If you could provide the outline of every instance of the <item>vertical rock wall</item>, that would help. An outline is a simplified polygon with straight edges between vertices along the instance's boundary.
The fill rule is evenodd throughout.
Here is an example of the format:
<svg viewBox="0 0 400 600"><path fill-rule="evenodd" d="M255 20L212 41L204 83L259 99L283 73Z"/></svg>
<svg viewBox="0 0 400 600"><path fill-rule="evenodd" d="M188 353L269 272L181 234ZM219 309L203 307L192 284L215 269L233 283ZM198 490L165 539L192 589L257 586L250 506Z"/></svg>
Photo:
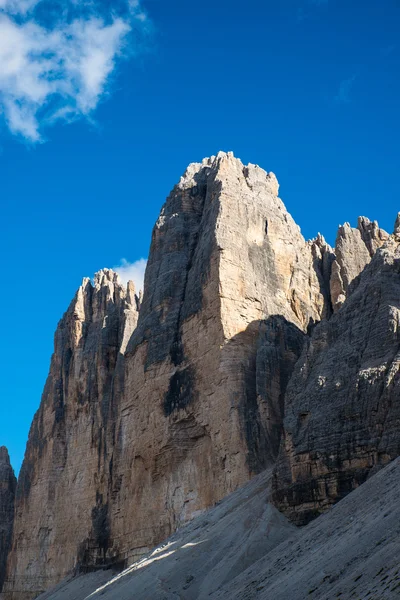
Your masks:
<svg viewBox="0 0 400 600"><path fill-rule="evenodd" d="M6 448L3 445L0 449L0 593L5 579L6 561L11 544L13 527L15 493L17 481L10 463L10 459Z"/></svg>
<svg viewBox="0 0 400 600"><path fill-rule="evenodd" d="M384 230L380 229L376 221L371 222L365 217L359 217L357 228L353 228L347 223L339 227L335 248L335 259L332 266L332 273L330 283L330 289L333 308L335 311L340 308L351 291L357 284L359 276L365 267L370 261L377 249L381 247L388 238L388 234Z"/></svg>
<svg viewBox="0 0 400 600"><path fill-rule="evenodd" d="M77 567L87 569L112 561L127 564L189 519L225 496L275 460L282 426L284 392L305 337L305 332L330 312L329 283L332 252L321 237L307 244L279 197L276 177L251 164L245 166L230 153L222 153L190 166L168 198L153 231L143 299L136 328L137 312L132 290L124 291L111 271L99 272L93 287L86 279L56 332L55 351L41 405L33 424L19 484L14 541L8 564L5 600L27 600Z"/></svg>
<svg viewBox="0 0 400 600"><path fill-rule="evenodd" d="M285 402L284 434L276 470L273 497L277 506L296 523L303 524L327 509L360 484L373 472L400 454L400 242L394 235L374 256L359 278L358 284L339 311L329 320L318 324L304 349L287 389Z"/></svg>
<svg viewBox="0 0 400 600"><path fill-rule="evenodd" d="M54 352L40 407L31 426L26 453L18 483L13 545L8 564L8 573L4 588L5 598L32 598L78 567L90 568L114 555L109 533L110 481L112 477L112 459L115 440L116 398L120 396L123 376L123 354L128 340L136 325L138 313L137 301L131 284L125 289L112 271L105 270L97 273L93 285L88 278L84 280L68 310L59 324L55 335Z"/></svg>
<svg viewBox="0 0 400 600"><path fill-rule="evenodd" d="M329 311L323 268L322 247L307 243L279 198L276 178L254 165L245 166L231 154L220 153L217 157L190 166L169 197L154 228L139 322L128 347L125 369L125 394L120 403L115 464L118 479L112 511L111 526L112 538L120 540L121 558L131 561L193 516L222 498L272 462L276 455L283 408L283 392L309 325L318 321ZM282 346L275 352L271 350L274 340ZM268 367L263 364L262 356L269 356Z"/></svg>

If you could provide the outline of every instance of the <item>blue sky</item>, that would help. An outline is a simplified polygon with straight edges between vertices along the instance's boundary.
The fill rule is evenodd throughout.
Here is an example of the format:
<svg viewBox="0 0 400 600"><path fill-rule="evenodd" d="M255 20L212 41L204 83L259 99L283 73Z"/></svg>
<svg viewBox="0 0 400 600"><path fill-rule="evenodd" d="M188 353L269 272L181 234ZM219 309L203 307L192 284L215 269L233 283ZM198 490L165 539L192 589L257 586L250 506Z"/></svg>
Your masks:
<svg viewBox="0 0 400 600"><path fill-rule="evenodd" d="M48 369L56 325L84 276L92 276L97 269L121 265L122 258L131 263L148 256L151 230L162 203L188 163L223 150L233 150L236 156L275 172L281 185L280 195L308 239L320 230L333 245L338 224L365 215L391 231L399 207L400 71L400 3L396 0L212 0L168 0L63 2L70 9L61 13L57 1L0 0L0 157L2 292L0 443L8 446L15 469L21 465L31 419L38 406Z"/></svg>

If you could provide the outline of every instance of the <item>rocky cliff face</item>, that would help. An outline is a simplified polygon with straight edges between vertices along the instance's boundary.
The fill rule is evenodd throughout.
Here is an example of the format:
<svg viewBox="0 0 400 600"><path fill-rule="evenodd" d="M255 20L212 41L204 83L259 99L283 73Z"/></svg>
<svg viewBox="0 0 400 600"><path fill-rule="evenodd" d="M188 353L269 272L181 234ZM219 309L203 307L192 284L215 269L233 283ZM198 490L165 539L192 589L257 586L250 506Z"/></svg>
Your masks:
<svg viewBox="0 0 400 600"><path fill-rule="evenodd" d="M276 178L254 165L245 166L230 154L222 154L191 166L169 196L154 229L138 326L129 343L126 356L125 393L121 400L114 465L117 475L111 518L111 537L118 541L119 556L129 562L165 537L190 518L222 498L272 462L276 456L283 411L283 391L309 324L320 320L327 310L323 276L316 258L279 198ZM282 343L276 354L269 349L275 338ZM275 380L270 382L267 374L273 368Z"/></svg>
<svg viewBox="0 0 400 600"><path fill-rule="evenodd" d="M297 523L303 524L326 509L364 481L375 470L400 454L400 302L400 243L393 235L376 254L358 279L357 285L340 310L330 319L317 326L306 344L287 389L285 404L284 435L275 478L274 503Z"/></svg>
<svg viewBox="0 0 400 600"><path fill-rule="evenodd" d="M278 196L278 180L255 165L245 166L230 153L216 156L190 166L168 198L154 228L141 307L136 330L137 308L131 292L122 289L111 272L97 274L94 286L86 279L57 330L51 369L40 408L34 420L18 488L15 532L5 588L7 600L31 598L75 568L86 569L108 562L129 563L196 514L216 502L276 460L282 425L284 391L303 344L307 329L330 313L329 278L331 251L321 237L307 244Z"/></svg>
<svg viewBox="0 0 400 600"><path fill-rule="evenodd" d="M343 304L347 296L351 291L351 287L356 285L357 279L365 267L370 261L376 250L382 246L389 236L384 230L380 229L376 221L371 222L365 217L359 217L357 228L352 228L348 222L339 227L335 247L335 259L332 266L332 273L330 281L330 288L332 304L334 310L338 310Z"/></svg>
<svg viewBox="0 0 400 600"><path fill-rule="evenodd" d="M307 243L279 198L276 177L251 164L245 166L229 152L190 165L165 202L153 232L141 306L130 283L126 290L111 270L98 273L93 284L86 278L56 331L54 355L41 404L32 426L18 487L13 541L4 589L4 600L29 600L70 572L92 570L105 565L128 565L188 521L249 480L254 475L278 462L274 478L274 501L292 520L303 524L359 484L374 469L400 453L398 438L399 294L399 263L400 217L395 235L390 237L366 218L360 218L356 230L345 224L339 231L335 254L321 235Z"/></svg>
<svg viewBox="0 0 400 600"><path fill-rule="evenodd" d="M14 535L4 592L6 598L31 598L75 568L79 562L89 566L107 559L110 463L115 435L115 398L122 392L123 356L129 337L137 323L138 305L131 283L126 291L112 271L104 270L96 274L93 285L89 279L84 280L68 310L59 324L55 335L54 352L41 404L31 427L25 458L18 483Z"/></svg>
<svg viewBox="0 0 400 600"><path fill-rule="evenodd" d="M0 592L3 585L5 574L7 556L10 548L12 536L14 513L14 507L15 493L17 481L10 463L10 459L6 448L3 445L0 449Z"/></svg>

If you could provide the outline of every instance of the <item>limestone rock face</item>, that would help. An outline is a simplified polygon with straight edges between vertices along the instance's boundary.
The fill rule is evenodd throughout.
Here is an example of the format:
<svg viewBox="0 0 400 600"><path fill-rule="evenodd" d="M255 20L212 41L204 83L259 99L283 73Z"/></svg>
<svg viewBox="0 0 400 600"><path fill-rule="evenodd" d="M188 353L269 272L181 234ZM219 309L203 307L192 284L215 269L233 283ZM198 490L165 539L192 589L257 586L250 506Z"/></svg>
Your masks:
<svg viewBox="0 0 400 600"><path fill-rule="evenodd" d="M315 239L308 242L313 257L314 267L319 278L320 282L320 288L324 298L324 317L329 318L332 313L332 302L330 290L333 266L335 259L335 255L333 250L329 244L325 240L323 236L319 233Z"/></svg>
<svg viewBox="0 0 400 600"><path fill-rule="evenodd" d="M400 454L400 440L399 433L400 411L400 246L394 235L378 250L359 278L358 285L335 315L317 326L305 347L288 385L285 400L284 432L274 483L274 500L277 506L296 523L303 524L326 509L364 481L368 475ZM353 242L359 244L359 236L354 234ZM347 239L353 235L344 228Z"/></svg>
<svg viewBox="0 0 400 600"><path fill-rule="evenodd" d="M4 598L32 598L80 565L88 568L100 561L106 562L108 554L108 523L109 481L112 469L112 454L115 435L116 406L115 399L122 392L123 356L129 338L137 323L138 309L132 285L127 290L120 284L117 274L109 270L103 270L96 274L93 285L89 279L84 280L69 308L60 322L55 335L54 352L40 407L32 423L24 462L18 482L13 542L4 589Z"/></svg>
<svg viewBox="0 0 400 600"><path fill-rule="evenodd" d="M295 522L303 524L332 505L400 452L398 429L400 418L400 216L391 237L374 222L360 216L356 230L346 224L340 228L334 252L320 234L307 243L278 196L277 177L252 164L246 166L231 153L222 153L190 165L167 199L153 231L143 296L137 297L132 282L123 287L114 271L104 270L83 282L57 329L50 371L39 409L33 422L16 493L13 533L2 597L6 600L30 600L72 572L130 564L183 525L277 461L273 483L273 502ZM0 584L10 543L15 483L6 454L0 452L0 500Z"/></svg>
<svg viewBox="0 0 400 600"><path fill-rule="evenodd" d="M13 470L11 466L8 451L3 445L0 449L0 593L2 588L5 576L6 562L11 543L13 526L15 492L17 482Z"/></svg>
<svg viewBox="0 0 400 600"><path fill-rule="evenodd" d="M247 382L249 388L255 387L254 395L257 399L257 404L246 414L246 427L249 439L256 439L260 437L257 428L261 426L265 429L259 442L264 443L264 447L253 449L253 455L249 456L252 464L257 465L257 456L261 453L267 457L270 464L276 461L278 455L283 426L285 392L296 363L300 356L307 337L305 333L291 323L279 316L273 316L261 322L259 331L257 348L255 377Z"/></svg>
<svg viewBox="0 0 400 600"><path fill-rule="evenodd" d="M394 234L396 241L400 241L400 212L399 212L396 219L394 229Z"/></svg>
<svg viewBox="0 0 400 600"><path fill-rule="evenodd" d="M379 227L377 221L371 222L368 218L364 217L358 217L358 225L357 227L360 232L362 240L363 240L368 250L371 257L374 255L378 248L379 248L389 239L389 234Z"/></svg>
<svg viewBox="0 0 400 600"><path fill-rule="evenodd" d="M120 560L131 561L163 539L183 523L234 490L274 460L281 431L284 389L302 345L305 331L329 312L328 293L322 267L322 254L316 257L277 195L278 185L275 176L254 165L245 166L230 153L222 153L190 166L168 198L154 229L145 280L143 301L137 327L128 345L125 367L125 393L121 401L114 459L114 499L111 511L111 537L118 542Z"/></svg>
<svg viewBox="0 0 400 600"><path fill-rule="evenodd" d="M352 287L356 285L358 277L365 267L370 261L377 249L382 246L389 236L384 230L380 229L376 221L371 222L365 217L359 217L357 228L353 228L347 223L339 227L336 241L335 250L336 258L333 263L330 284L331 299L334 310L338 310L343 304Z"/></svg>
<svg viewBox="0 0 400 600"><path fill-rule="evenodd" d="M130 287L126 292L109 271L99 273L93 286L86 279L57 330L55 351L40 410L34 421L19 485L14 541L8 567L5 600L28 600L77 567L88 569L107 562L130 563L198 513L211 506L276 460L282 426L284 392L308 331L331 311L329 284L332 252L321 237L307 244L279 197L276 177L251 164L245 166L230 153L223 153L190 166L169 196L154 227L142 301L136 329L137 310Z"/></svg>

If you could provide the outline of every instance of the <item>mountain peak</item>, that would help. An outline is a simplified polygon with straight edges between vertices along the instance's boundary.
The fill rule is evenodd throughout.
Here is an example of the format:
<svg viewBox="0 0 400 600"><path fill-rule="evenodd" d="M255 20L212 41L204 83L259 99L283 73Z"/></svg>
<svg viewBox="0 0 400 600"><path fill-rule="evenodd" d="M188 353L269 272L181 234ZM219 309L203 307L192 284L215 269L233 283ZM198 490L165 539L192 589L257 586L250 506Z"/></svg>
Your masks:
<svg viewBox="0 0 400 600"><path fill-rule="evenodd" d="M7 447L4 446L0 446L0 462L8 464L10 464L10 460L9 453Z"/></svg>

